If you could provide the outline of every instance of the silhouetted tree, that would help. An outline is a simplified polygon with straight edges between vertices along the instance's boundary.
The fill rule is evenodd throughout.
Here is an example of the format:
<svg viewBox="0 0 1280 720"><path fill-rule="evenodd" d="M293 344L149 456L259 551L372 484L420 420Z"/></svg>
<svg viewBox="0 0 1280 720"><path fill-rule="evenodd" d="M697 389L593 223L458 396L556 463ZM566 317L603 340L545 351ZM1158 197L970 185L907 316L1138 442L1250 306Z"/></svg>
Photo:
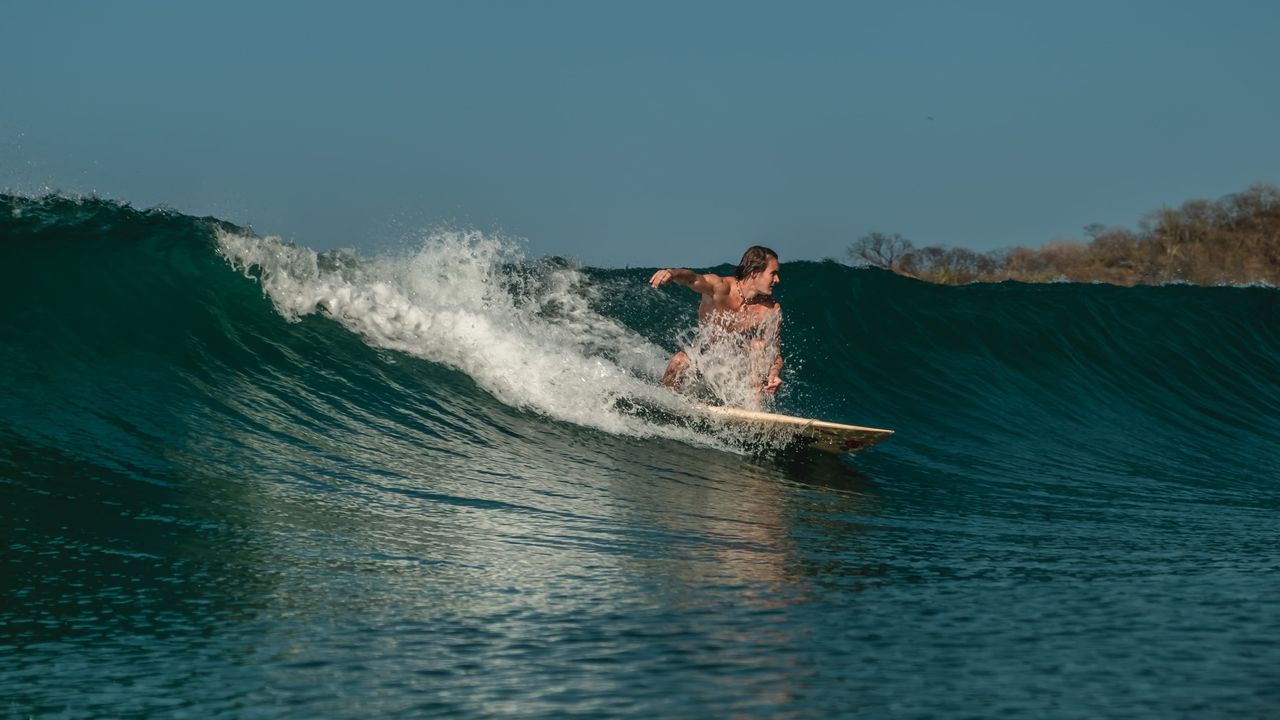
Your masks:
<svg viewBox="0 0 1280 720"><path fill-rule="evenodd" d="M878 232L871 232L855 241L848 251L852 262L856 264L868 264L888 269L895 269L901 258L912 250L914 246L910 241L899 234L889 234Z"/></svg>

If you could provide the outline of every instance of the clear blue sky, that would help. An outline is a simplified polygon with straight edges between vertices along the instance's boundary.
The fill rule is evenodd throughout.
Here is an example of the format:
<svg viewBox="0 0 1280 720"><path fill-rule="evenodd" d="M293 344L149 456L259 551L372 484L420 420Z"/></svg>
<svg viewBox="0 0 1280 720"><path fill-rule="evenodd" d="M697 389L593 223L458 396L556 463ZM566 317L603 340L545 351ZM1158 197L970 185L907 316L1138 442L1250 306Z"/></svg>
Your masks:
<svg viewBox="0 0 1280 720"><path fill-rule="evenodd" d="M315 248L352 247L374 252L420 229L448 222L527 238L530 255L564 254L594 265L710 265L735 260L747 243L769 243L787 259L840 257L851 240L871 230L901 233L916 242L987 249L1080 236L1087 223L1133 226L1144 212L1197 197L1218 197L1259 181L1280 183L1280 54L1275 45L1280 2L1086 2L491 2L309 3L33 2L6 0L0 6L0 188L25 193L55 188L217 216Z"/></svg>

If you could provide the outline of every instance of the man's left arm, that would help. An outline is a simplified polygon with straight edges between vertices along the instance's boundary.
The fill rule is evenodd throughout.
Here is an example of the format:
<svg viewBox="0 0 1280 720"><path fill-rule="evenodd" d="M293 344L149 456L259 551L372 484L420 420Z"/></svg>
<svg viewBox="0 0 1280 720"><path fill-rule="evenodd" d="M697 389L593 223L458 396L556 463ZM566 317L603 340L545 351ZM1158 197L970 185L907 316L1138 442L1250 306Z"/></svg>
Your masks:
<svg viewBox="0 0 1280 720"><path fill-rule="evenodd" d="M781 317L781 311L779 307L774 313L771 321L774 325L772 335L772 344L775 356L769 370L764 388L764 393L773 394L780 388L782 382L780 375L783 365L783 360L780 343Z"/></svg>

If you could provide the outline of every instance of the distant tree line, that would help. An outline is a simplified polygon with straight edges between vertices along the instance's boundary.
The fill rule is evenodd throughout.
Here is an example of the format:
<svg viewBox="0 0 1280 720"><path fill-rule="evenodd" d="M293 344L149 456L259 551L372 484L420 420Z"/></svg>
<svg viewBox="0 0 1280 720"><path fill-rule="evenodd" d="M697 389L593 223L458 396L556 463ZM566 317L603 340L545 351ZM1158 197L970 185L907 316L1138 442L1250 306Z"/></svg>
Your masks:
<svg viewBox="0 0 1280 720"><path fill-rule="evenodd" d="M1149 213L1140 221L1137 231L1091 224L1084 229L1089 241L1057 240L1036 249L1024 247L985 252L939 246L917 247L902 235L873 232L858 239L849 248L849 258L855 265L873 265L934 283L957 284L978 281L1016 280L1026 282L1072 281L1077 282L1103 282L1121 285L1152 284L1180 281L1206 285L1263 282L1280 285L1280 187L1258 183L1241 192L1215 200L1191 200L1176 208L1166 208Z"/></svg>

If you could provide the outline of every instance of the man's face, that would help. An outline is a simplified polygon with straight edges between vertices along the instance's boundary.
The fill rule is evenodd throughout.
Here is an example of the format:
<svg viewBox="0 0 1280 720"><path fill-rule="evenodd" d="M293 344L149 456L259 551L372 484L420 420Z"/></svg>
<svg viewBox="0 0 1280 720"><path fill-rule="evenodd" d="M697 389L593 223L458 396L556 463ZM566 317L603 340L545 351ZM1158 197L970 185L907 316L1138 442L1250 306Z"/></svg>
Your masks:
<svg viewBox="0 0 1280 720"><path fill-rule="evenodd" d="M773 286L779 282L779 262L775 259L771 257L768 261L765 269L748 277L747 282L748 286L757 294L762 295L771 295Z"/></svg>

